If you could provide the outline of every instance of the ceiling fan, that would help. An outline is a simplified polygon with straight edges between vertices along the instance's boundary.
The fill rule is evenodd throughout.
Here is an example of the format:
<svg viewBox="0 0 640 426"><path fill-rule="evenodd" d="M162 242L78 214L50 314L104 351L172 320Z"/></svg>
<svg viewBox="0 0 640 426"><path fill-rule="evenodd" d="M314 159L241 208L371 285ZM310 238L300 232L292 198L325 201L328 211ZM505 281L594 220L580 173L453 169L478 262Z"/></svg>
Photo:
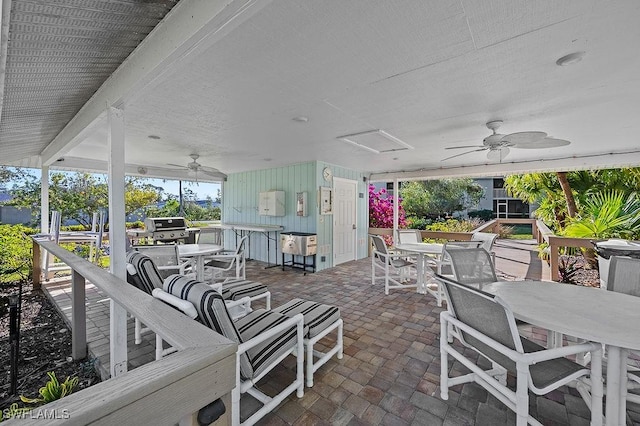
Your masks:
<svg viewBox="0 0 640 426"><path fill-rule="evenodd" d="M493 132L491 135L484 138L482 145L474 145L454 147L448 147L444 149L453 149L476 148L472 150L468 151L445 158L441 161L447 160L474 152L487 151L487 158L492 161L499 160L500 162L510 153L510 148L527 149L544 149L565 146L571 143L569 141L550 137L545 132L537 131L519 132L505 135L496 133L498 128L503 124L501 120L487 122L485 126Z"/></svg>
<svg viewBox="0 0 640 426"><path fill-rule="evenodd" d="M202 173L209 176L213 177L226 178L226 175L217 169L215 168L204 166L196 161L200 158L199 154L190 154L192 161L186 164L186 166L182 165L168 163L168 165L181 168L187 170L189 174L194 176L197 182L198 173Z"/></svg>

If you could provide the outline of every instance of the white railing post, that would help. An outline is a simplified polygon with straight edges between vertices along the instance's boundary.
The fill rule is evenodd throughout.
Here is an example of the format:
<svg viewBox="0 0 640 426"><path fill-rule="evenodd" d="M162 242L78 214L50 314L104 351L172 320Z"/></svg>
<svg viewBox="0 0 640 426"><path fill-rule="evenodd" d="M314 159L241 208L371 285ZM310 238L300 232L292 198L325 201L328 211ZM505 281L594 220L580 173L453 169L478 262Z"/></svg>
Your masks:
<svg viewBox="0 0 640 426"><path fill-rule="evenodd" d="M74 270L72 272L72 356L74 360L79 360L85 358L87 354L86 325L85 289L86 281L82 275Z"/></svg>

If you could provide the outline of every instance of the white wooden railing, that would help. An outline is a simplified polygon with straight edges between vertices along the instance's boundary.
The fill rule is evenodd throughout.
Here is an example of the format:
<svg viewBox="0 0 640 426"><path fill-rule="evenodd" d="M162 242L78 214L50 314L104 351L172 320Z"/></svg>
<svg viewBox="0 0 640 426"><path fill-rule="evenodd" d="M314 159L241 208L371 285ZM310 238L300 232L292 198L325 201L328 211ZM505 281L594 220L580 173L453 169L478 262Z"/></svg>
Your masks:
<svg viewBox="0 0 640 426"><path fill-rule="evenodd" d="M88 280L177 349L178 352L161 360L152 362L38 408L39 412L49 416L47 424L83 425L92 424L152 424L156 425L183 424L196 424L195 417L199 409L221 397L227 399L235 383L235 355L238 345L107 272L52 242L34 240L34 277L38 274L33 286L39 285L41 247L70 266L73 272L72 281L73 300L72 313L73 357L82 357L86 352L86 323L84 297L84 280ZM43 419L25 414L25 418L10 419L6 424L41 425Z"/></svg>

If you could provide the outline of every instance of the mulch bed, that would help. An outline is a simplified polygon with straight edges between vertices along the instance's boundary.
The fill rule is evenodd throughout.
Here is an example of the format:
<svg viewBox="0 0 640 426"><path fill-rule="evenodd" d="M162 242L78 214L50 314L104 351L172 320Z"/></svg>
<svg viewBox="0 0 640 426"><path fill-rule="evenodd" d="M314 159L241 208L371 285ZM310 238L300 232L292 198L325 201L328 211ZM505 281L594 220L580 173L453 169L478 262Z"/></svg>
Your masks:
<svg viewBox="0 0 640 426"><path fill-rule="evenodd" d="M19 394L32 398L39 397L38 391L49 379L46 372L53 371L60 382L64 381L68 376L78 376L78 384L75 391L88 387L100 381L90 360L73 361L71 357L71 331L57 310L41 290L33 290L30 282L23 285L22 309L19 347L20 353L18 365L17 395L9 395L10 387L10 352L8 296L18 292L18 284L0 284L0 412L16 402L20 407L29 406L20 401Z"/></svg>

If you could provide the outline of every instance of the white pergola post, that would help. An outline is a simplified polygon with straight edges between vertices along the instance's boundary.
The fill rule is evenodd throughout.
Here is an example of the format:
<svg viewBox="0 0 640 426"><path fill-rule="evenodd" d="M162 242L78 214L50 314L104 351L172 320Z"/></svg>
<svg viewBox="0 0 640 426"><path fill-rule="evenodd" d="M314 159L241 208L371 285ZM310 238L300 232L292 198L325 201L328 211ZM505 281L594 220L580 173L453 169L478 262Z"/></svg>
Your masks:
<svg viewBox="0 0 640 426"><path fill-rule="evenodd" d="M108 106L108 147L109 151L108 170L109 200L109 233L110 255L110 272L117 277L126 281L126 255L125 240L126 236L125 223L125 139L124 114L122 110ZM123 307L111 300L110 307L110 372L112 378L127 372L127 312Z"/></svg>
<svg viewBox="0 0 640 426"><path fill-rule="evenodd" d="M41 233L49 233L49 167L43 165L41 169Z"/></svg>
<svg viewBox="0 0 640 426"><path fill-rule="evenodd" d="M49 167L43 165L41 169L41 221L40 225L41 229L41 233L45 234L49 232ZM42 266L44 271L48 271L46 267L49 259L48 252L45 251L45 253L42 257Z"/></svg>
<svg viewBox="0 0 640 426"><path fill-rule="evenodd" d="M398 179L394 179L393 184L393 231L392 240L397 244L396 238L397 232L399 226L398 221L399 223L399 183Z"/></svg>

